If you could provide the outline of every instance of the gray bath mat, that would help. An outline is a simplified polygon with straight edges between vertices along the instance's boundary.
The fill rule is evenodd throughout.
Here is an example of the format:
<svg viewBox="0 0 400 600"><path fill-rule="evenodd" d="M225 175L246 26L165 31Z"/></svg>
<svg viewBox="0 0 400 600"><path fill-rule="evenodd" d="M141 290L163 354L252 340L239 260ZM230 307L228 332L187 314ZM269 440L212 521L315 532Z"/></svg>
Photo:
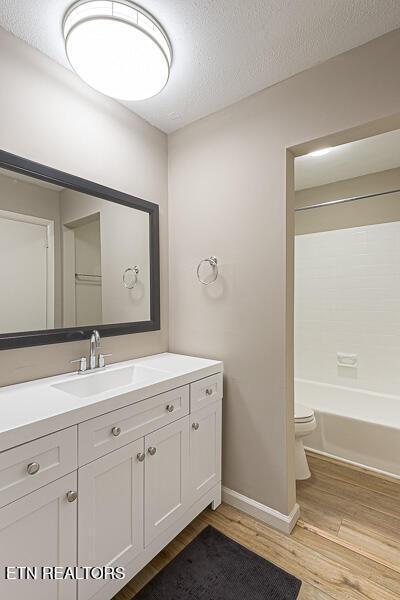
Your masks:
<svg viewBox="0 0 400 600"><path fill-rule="evenodd" d="M133 600L295 600L300 590L301 581L227 537L209 525L177 556L160 572L135 596Z"/></svg>

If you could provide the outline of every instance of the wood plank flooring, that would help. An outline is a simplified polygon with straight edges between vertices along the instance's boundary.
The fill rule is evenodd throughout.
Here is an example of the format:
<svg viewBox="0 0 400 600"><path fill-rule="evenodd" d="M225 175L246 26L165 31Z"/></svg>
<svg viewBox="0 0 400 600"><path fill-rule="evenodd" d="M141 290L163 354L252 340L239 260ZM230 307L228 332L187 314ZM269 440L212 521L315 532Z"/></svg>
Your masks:
<svg viewBox="0 0 400 600"><path fill-rule="evenodd" d="M381 476L328 458L309 453L308 458L312 475L311 479L297 484L298 501L301 507L301 516L300 525L370 558L384 565L400 574L400 481Z"/></svg>
<svg viewBox="0 0 400 600"><path fill-rule="evenodd" d="M284 535L251 517L224 504L215 512L207 509L167 546L164 550L115 596L113 600L130 600L160 570L171 560L205 527L210 524L235 540L301 579L303 583L298 600L400 600L400 482L373 475L360 469L354 469L341 463L310 456L311 480L298 483L298 501L301 507L301 517L291 536Z"/></svg>

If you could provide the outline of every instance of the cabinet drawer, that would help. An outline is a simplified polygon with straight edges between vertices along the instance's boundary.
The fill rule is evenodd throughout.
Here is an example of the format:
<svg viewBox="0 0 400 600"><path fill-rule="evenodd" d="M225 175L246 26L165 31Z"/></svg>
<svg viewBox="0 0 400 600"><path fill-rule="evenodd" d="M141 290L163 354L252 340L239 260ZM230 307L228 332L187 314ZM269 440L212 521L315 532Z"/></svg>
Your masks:
<svg viewBox="0 0 400 600"><path fill-rule="evenodd" d="M217 400L221 399L223 395L223 378L222 373L218 373L195 382L190 385L190 400L191 412L195 411L209 405Z"/></svg>
<svg viewBox="0 0 400 600"><path fill-rule="evenodd" d="M83 465L127 444L188 414L189 410L189 386L185 386L153 397L82 423L78 427L79 451L79 464Z"/></svg>
<svg viewBox="0 0 400 600"><path fill-rule="evenodd" d="M0 454L0 506L3 506L71 472L77 468L77 427L71 427L4 452Z"/></svg>

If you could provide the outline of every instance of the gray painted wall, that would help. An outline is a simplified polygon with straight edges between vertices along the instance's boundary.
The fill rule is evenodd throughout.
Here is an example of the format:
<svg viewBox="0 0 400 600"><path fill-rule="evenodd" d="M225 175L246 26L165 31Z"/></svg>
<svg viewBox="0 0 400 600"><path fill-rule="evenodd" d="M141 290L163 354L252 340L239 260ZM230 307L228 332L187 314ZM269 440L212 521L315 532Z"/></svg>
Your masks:
<svg viewBox="0 0 400 600"><path fill-rule="evenodd" d="M173 351L220 358L225 361L226 379L223 444L223 481L226 486L288 515L295 501L293 458L292 336L293 332L293 187L291 167L287 176L287 148L297 146L297 153L348 140L341 132L355 128L347 134L350 140L367 131L358 129L364 124L398 113L400 104L400 79L395 76L400 46L400 31L396 31L293 77L179 131L169 137L170 300L170 346ZM195 269L199 260L212 254L219 257L221 276L217 286L205 288L196 281ZM313 148L298 145L324 137Z"/></svg>

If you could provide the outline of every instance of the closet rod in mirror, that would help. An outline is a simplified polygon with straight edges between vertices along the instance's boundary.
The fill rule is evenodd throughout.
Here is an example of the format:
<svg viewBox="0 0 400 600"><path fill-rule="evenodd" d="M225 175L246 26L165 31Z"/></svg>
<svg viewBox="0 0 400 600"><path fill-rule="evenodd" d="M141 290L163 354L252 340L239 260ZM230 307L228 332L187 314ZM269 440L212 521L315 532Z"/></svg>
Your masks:
<svg viewBox="0 0 400 600"><path fill-rule="evenodd" d="M356 196L339 199L326 202L322 202L317 204L309 205L295 208L295 212L299 212L316 208L320 208L328 206L361 200L367 199L389 194L396 193L400 192L400 189L395 189L363 195Z"/></svg>

